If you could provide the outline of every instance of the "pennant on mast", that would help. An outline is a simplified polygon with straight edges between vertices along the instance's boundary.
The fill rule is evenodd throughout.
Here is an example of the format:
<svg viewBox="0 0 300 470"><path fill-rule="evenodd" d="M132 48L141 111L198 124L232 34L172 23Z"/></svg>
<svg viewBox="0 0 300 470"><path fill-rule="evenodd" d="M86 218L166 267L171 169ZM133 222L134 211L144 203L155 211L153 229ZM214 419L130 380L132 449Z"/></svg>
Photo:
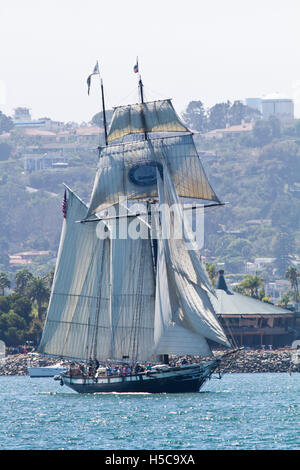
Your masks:
<svg viewBox="0 0 300 470"><path fill-rule="evenodd" d="M94 68L92 73L88 76L87 80L88 90L88 96L90 92L91 81L91 77L94 75L100 75L98 60Z"/></svg>

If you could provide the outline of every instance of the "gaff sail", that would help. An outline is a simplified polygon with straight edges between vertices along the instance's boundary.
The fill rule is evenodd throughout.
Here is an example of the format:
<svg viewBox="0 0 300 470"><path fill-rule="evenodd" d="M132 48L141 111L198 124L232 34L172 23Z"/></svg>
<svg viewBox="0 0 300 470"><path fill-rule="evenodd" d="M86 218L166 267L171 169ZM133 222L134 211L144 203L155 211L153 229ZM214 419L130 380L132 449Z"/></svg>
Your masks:
<svg viewBox="0 0 300 470"><path fill-rule="evenodd" d="M77 223L86 214L86 205L72 192L68 190L67 205L68 209L64 222L48 311L42 338L38 350L43 354L76 359L97 359L104 362L109 358L121 359L126 357L131 361L137 358L146 360L151 357L153 346L155 283L150 239L121 239L112 232L113 228L106 222L109 235L105 238L98 238L96 224ZM123 219L122 223L129 224L128 220ZM118 234L118 225L115 230Z"/></svg>
<svg viewBox="0 0 300 470"><path fill-rule="evenodd" d="M109 307L109 291L110 281L109 258L109 240L101 240L96 236L95 224L84 224L76 223L86 214L86 206L72 191L68 190L66 219L64 219L58 255L46 321L38 351L43 354L69 358L86 359L100 353L93 350L96 344L95 333L102 338L97 347L101 349L101 356L108 357L110 348L109 336L110 330L110 321L107 314Z"/></svg>

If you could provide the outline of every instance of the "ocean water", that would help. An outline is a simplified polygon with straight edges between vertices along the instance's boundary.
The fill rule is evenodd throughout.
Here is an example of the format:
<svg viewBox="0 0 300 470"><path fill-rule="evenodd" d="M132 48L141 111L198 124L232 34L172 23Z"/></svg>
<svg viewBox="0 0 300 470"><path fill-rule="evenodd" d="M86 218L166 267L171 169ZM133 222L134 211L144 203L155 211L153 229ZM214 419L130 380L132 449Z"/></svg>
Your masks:
<svg viewBox="0 0 300 470"><path fill-rule="evenodd" d="M227 374L220 380L212 378L199 393L185 394L108 394L80 395L50 378L39 378L33 379L27 376L0 376L0 450L7 450L173 450L300 450L300 374L269 373L267 374Z"/></svg>

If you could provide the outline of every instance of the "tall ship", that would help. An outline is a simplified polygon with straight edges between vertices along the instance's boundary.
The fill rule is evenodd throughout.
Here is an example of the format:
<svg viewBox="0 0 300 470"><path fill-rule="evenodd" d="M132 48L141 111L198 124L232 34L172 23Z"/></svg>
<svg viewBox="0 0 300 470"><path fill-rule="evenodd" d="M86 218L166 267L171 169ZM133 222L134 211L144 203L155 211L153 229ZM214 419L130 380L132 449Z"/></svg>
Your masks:
<svg viewBox="0 0 300 470"><path fill-rule="evenodd" d="M60 383L80 393L115 392L128 392L173 393L198 391L219 367L224 357L234 351L219 322L213 307L212 297L216 294L204 267L198 247L187 220L184 200L201 201L201 206L222 205L208 180L197 152L192 133L179 118L170 99L145 102L141 76L139 76L140 103L116 107L108 130L106 124L103 84L101 80L105 145L99 147L99 160L89 203L85 204L70 188L65 187L62 230L48 311L38 351L41 355L74 361L83 365L79 370L72 368L59 377ZM213 356L210 344L227 347L223 355ZM92 74L99 74L98 64Z"/></svg>

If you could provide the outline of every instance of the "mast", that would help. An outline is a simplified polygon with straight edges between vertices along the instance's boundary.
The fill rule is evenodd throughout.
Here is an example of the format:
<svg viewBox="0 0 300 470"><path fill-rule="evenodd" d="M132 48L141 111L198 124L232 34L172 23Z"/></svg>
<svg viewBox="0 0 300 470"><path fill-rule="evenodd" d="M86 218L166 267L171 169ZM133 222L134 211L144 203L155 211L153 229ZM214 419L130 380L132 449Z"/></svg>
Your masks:
<svg viewBox="0 0 300 470"><path fill-rule="evenodd" d="M143 105L144 101L143 88L142 78L141 80L141 74L139 77L139 82L140 94L141 102Z"/></svg>
<svg viewBox="0 0 300 470"><path fill-rule="evenodd" d="M142 81L141 74L139 74L139 86L141 103L144 104L144 97L143 88L144 86ZM148 140L148 136L146 130L146 121L143 109L141 109L141 119L145 130L144 134L145 140ZM139 71L138 58L137 56L137 61L136 63Z"/></svg>
<svg viewBox="0 0 300 470"><path fill-rule="evenodd" d="M105 143L106 147L108 145L107 138L107 126L106 115L105 104L104 93L103 80L100 74L100 70L99 72L100 83L101 89L102 106L103 118L104 129L105 139ZM97 60L98 69L99 71L99 67L98 62Z"/></svg>
<svg viewBox="0 0 300 470"><path fill-rule="evenodd" d="M99 75L101 89L102 99L103 119L104 124L105 142L107 146L107 127L106 118L105 107L104 96L103 81L100 75L99 63L97 61L92 73L88 76L87 80L88 90L88 94L90 93L91 79L92 76L95 75Z"/></svg>
<svg viewBox="0 0 300 470"><path fill-rule="evenodd" d="M102 78L100 78L101 88L102 101L103 117L104 128L105 138L105 143L106 147L108 145L107 138L107 126L106 115L105 106L104 93L103 82Z"/></svg>

